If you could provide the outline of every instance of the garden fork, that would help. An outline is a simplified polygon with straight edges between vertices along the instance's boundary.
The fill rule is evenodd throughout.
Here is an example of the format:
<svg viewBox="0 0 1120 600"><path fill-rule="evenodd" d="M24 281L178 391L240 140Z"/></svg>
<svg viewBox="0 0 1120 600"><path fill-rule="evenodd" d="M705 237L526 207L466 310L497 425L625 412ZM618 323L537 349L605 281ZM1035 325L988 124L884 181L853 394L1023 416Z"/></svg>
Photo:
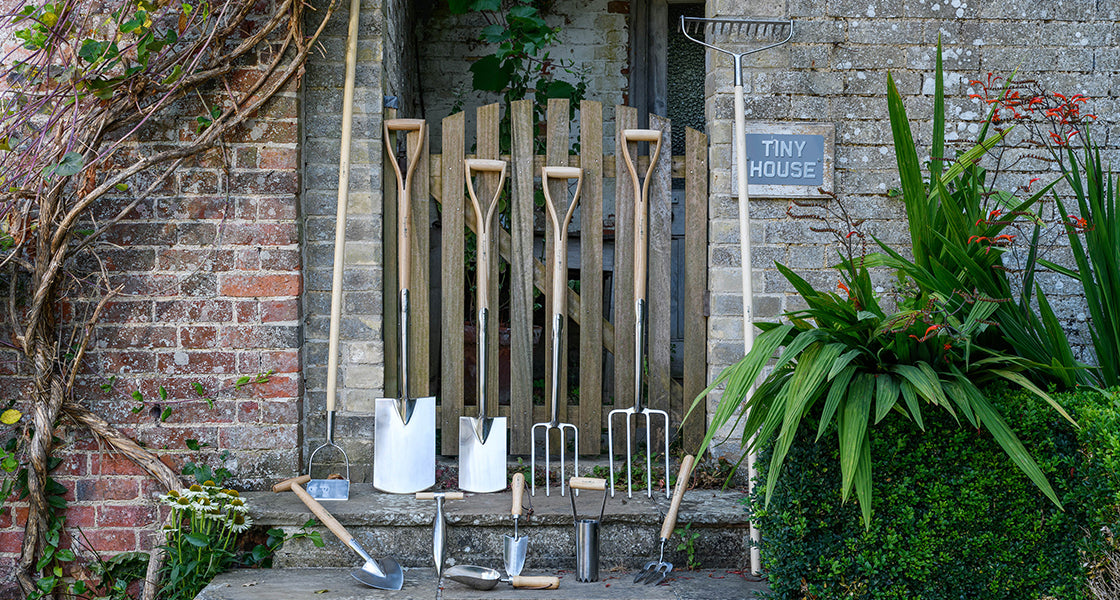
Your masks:
<svg viewBox="0 0 1120 600"><path fill-rule="evenodd" d="M611 494L613 498L615 477L613 433L616 415L623 415L626 428L627 451L626 456L628 497L632 497L632 453L631 434L632 422L636 427L638 415L644 417L645 427L647 496L652 498L652 439L651 422L655 416L664 419L664 450L666 475L669 468L669 417L666 411L647 408L643 405L644 353L646 342L646 324L647 318L646 287L648 239L648 211L650 178L661 149L663 136L661 131L648 129L627 129L622 132L622 152L633 185L635 202L634 221L634 285L636 322L635 327L635 367L634 404L631 408L611 410L608 417L608 450ZM649 157L649 165L644 182L640 187L636 169L629 153L628 142L657 142ZM666 485L666 498L671 492Z"/></svg>

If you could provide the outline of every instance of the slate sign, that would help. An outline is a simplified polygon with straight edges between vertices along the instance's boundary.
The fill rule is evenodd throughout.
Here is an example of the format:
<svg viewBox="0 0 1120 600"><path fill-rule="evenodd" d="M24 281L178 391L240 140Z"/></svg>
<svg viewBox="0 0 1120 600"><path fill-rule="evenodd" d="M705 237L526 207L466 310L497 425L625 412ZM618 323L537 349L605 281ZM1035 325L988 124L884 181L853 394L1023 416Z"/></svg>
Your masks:
<svg viewBox="0 0 1120 600"><path fill-rule="evenodd" d="M823 182L824 170L825 139L822 135L752 133L746 135L746 145L748 160L748 182L752 185L799 185L821 186Z"/></svg>

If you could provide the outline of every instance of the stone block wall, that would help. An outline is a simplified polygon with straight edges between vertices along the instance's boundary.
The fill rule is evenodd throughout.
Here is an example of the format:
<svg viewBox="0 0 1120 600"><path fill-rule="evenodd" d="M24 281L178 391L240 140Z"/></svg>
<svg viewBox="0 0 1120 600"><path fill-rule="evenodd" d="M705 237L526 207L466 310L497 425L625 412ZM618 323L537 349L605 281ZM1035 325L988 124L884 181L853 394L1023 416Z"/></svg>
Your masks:
<svg viewBox="0 0 1120 600"><path fill-rule="evenodd" d="M1055 91L1092 96L1092 111L1101 116L1094 130L1099 141L1115 124L1116 91L1120 76L1115 46L1117 7L1107 4L1009 1L985 2L922 0L907 3L886 0L825 2L806 0L774 0L760 3L708 0L708 17L793 18L796 32L790 44L746 58L744 78L747 121L824 122L836 126L835 190L854 219L868 219L862 228L905 252L908 238L904 205L887 193L899 184L886 105L886 77L890 72L903 96L920 151L928 152L931 135L934 64L938 39L942 41L946 84L946 140L962 149L978 132L987 110L982 102L968 96L979 91L968 83L992 73L1006 77L1016 71ZM711 171L709 275L713 309L709 325L709 371L711 378L743 355L742 302L737 199L731 196L736 184L730 172L733 119L733 71L730 57L709 51L706 89ZM786 216L788 201L756 199L750 205L755 319L768 320L801 306L789 285L774 269L775 260L787 265L818 287L828 288L838 279L824 267L835 262L837 245L831 234L810 232L806 223ZM1074 282L1050 274L1039 278L1083 359L1091 360L1083 301ZM1048 168L1037 162L1023 162L1005 172L999 184L1006 190L1026 183ZM714 41L731 49L746 49L742 42L728 36ZM1059 244L1048 251L1059 260L1069 252ZM877 289L888 291L891 283L881 277ZM721 395L709 396L709 408L714 408ZM1115 141L1107 152L1116 153Z"/></svg>

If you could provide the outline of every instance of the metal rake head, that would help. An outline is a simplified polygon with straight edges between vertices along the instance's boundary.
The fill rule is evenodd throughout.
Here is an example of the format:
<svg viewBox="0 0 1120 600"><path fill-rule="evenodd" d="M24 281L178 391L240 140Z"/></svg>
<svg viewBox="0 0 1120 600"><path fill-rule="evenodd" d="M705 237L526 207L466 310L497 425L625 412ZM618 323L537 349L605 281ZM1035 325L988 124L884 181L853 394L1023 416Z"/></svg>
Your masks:
<svg viewBox="0 0 1120 600"><path fill-rule="evenodd" d="M628 498L632 497L632 460L633 446L631 442L631 420L633 419L636 425L638 415L645 416L646 448L646 472L647 496L652 498L652 453L653 449L652 430L652 421L654 417L660 417L664 419L664 442L665 474L669 473L669 416L666 411L654 409L632 407L612 410L608 416L608 453L610 473L610 495L614 496L614 483L615 479L613 434L616 415L625 415L626 447L627 482L627 494ZM670 496L669 486L666 486L666 497Z"/></svg>
<svg viewBox="0 0 1120 600"><path fill-rule="evenodd" d="M712 18L690 17L682 15L680 25L682 33L689 36L698 35L712 35L733 37L748 41L766 42L770 41L787 40L792 36L793 24L792 20L752 19L744 18Z"/></svg>
<svg viewBox="0 0 1120 600"><path fill-rule="evenodd" d="M573 476L578 476L579 429L573 424L553 421L537 423L532 426L531 437L531 476L530 493L535 496L536 467L536 452L539 430L543 436L544 452L544 467L546 496L550 495L551 454L550 441L550 431L554 429L559 430L560 488L560 495L565 496L566 466L565 460L567 443L565 439L565 431L570 430L570 437L573 441L575 449L573 453Z"/></svg>

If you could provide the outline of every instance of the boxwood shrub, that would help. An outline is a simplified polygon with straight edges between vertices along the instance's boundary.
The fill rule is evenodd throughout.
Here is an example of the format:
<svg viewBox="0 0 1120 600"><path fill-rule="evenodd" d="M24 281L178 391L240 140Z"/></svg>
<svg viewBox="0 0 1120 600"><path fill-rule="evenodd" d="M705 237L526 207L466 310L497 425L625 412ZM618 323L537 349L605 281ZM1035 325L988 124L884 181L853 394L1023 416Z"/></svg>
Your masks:
<svg viewBox="0 0 1120 600"><path fill-rule="evenodd" d="M1075 429L1037 398L1023 392L999 389L988 391L1022 441L1037 460L1063 502L1064 510L1058 509L1014 466L988 433L930 411L924 433L905 417L892 413L872 431L874 517L866 529L856 502L841 503L839 457L834 439L814 444L815 426L802 427L784 465L768 508L759 510L763 562L774 599L856 598L921 600L1055 599L1088 599L1086 578L1106 548L1102 526L1116 530L1120 493L1120 391L1105 395L1089 391L1059 394L1055 398L1074 415L1081 429ZM760 481L765 481L769 449L760 456ZM764 490L760 485L753 505L761 507Z"/></svg>

